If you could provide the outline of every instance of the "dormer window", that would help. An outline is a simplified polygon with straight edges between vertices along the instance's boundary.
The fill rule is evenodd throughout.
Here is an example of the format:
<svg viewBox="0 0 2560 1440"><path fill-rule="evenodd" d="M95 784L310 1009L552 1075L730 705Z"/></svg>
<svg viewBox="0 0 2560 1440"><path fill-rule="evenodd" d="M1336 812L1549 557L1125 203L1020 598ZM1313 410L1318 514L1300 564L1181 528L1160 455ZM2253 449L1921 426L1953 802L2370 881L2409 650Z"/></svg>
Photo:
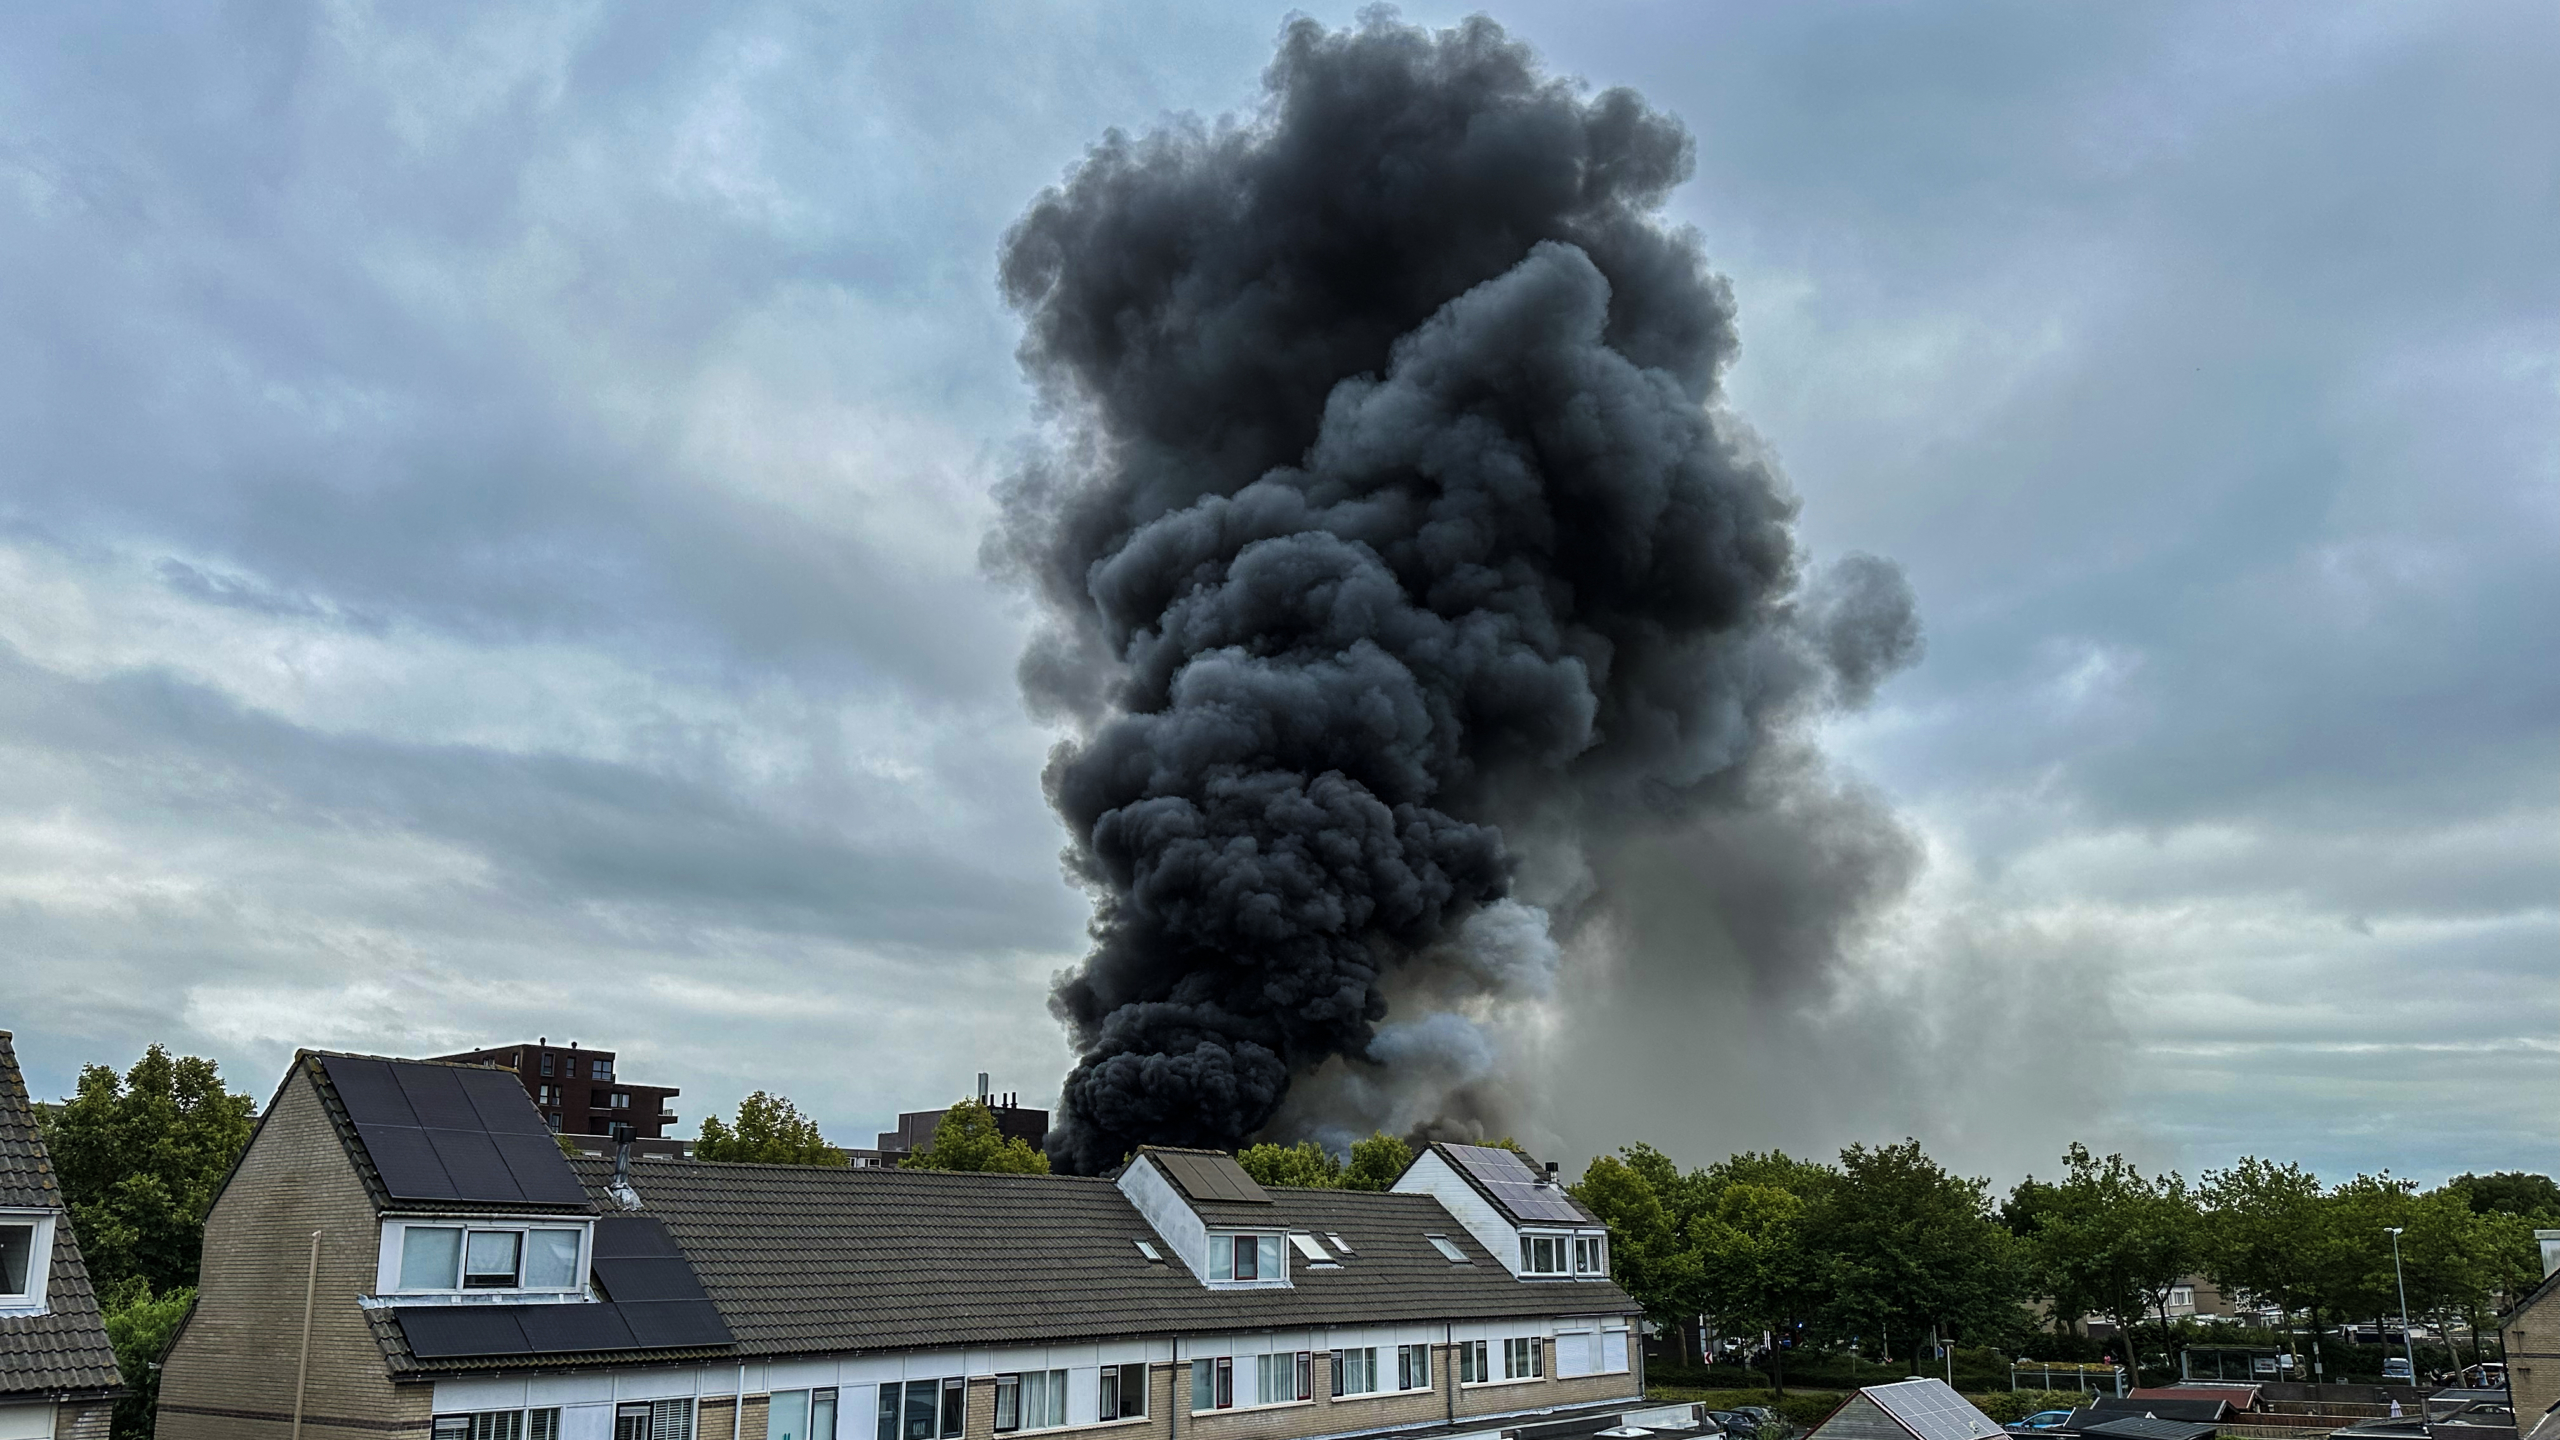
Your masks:
<svg viewBox="0 0 2560 1440"><path fill-rule="evenodd" d="M1577 1238L1574 1242L1574 1271L1576 1275L1604 1277L1608 1274L1605 1237Z"/></svg>
<svg viewBox="0 0 2560 1440"><path fill-rule="evenodd" d="M42 1213L0 1213L0 1313L23 1315L32 1311L41 1311L45 1303L50 1264L52 1216Z"/></svg>
<svg viewBox="0 0 2560 1440"><path fill-rule="evenodd" d="M1282 1236L1274 1234L1213 1234L1208 1237L1209 1279L1214 1282L1285 1281L1286 1273Z"/></svg>
<svg viewBox="0 0 2560 1440"><path fill-rule="evenodd" d="M1559 1275L1567 1273L1568 1255L1568 1237L1523 1235L1520 1240L1521 1254L1521 1273L1535 1275Z"/></svg>
<svg viewBox="0 0 2560 1440"><path fill-rule="evenodd" d="M519 1289L522 1234L514 1231L476 1231L467 1233L462 1274L462 1289Z"/></svg>

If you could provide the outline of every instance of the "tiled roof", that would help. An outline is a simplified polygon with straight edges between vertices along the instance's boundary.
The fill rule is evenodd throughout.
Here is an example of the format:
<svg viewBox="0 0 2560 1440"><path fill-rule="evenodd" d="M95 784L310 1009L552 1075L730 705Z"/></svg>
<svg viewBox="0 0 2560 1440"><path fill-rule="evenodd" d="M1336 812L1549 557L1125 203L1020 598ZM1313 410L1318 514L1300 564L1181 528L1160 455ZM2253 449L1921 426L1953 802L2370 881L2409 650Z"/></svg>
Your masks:
<svg viewBox="0 0 2560 1440"><path fill-rule="evenodd" d="M1333 1268L1293 1259L1293 1289L1209 1290L1175 1259L1149 1263L1134 1242L1162 1242L1112 1182L1098 1178L735 1164L635 1158L630 1171L645 1212L665 1222L747 1356L1413 1321L1638 1312L1635 1302L1607 1281L1516 1281L1428 1195L1271 1187L1271 1204L1250 1206L1257 1224L1341 1235L1354 1252ZM590 1159L570 1163L606 1210L609 1163ZM1424 1234L1444 1234L1475 1262L1454 1265L1431 1248Z"/></svg>
<svg viewBox="0 0 2560 1440"><path fill-rule="evenodd" d="M45 1315L0 1318L0 1395L116 1392L120 1378L92 1288L66 1213L54 1222ZM9 1032L0 1030L0 1205L61 1211L65 1203L40 1137Z"/></svg>

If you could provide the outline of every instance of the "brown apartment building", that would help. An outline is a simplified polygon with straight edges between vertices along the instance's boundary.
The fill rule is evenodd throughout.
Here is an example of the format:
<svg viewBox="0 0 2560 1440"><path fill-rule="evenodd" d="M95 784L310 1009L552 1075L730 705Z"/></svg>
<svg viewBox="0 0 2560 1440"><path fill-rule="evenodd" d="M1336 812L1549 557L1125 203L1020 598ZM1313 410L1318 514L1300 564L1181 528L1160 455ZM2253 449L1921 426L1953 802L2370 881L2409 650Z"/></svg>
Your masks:
<svg viewBox="0 0 2560 1440"><path fill-rule="evenodd" d="M677 1088L628 1083L618 1073L616 1052L555 1045L540 1037L536 1042L502 1046L434 1058L447 1063L486 1065L512 1072L521 1082L551 1130L561 1133L603 1137L613 1140L659 1139L678 1118L668 1104L680 1092Z"/></svg>
<svg viewBox="0 0 2560 1440"><path fill-rule="evenodd" d="M1608 1278L1605 1229L1512 1152L1435 1145L1388 1194L1262 1187L1222 1153L1144 1149L1114 1178L803 1167L562 1157L524 1092L490 1069L306 1052L297 1059L208 1219L200 1301L166 1357L158 1422L162 1440L286 1440L297 1373L309 1440L1013 1440L1312 1440L1316 1437L1559 1435L1645 1418L1640 1353L1628 1342L1638 1307ZM305 1294L315 1295L306 1368L298 1342Z"/></svg>

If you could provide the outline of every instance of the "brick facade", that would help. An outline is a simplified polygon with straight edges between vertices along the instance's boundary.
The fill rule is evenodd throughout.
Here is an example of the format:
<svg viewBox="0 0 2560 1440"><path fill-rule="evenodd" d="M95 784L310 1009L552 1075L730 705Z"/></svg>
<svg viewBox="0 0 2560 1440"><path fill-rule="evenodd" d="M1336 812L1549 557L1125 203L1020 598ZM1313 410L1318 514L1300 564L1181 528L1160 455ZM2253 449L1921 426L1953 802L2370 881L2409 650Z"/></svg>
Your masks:
<svg viewBox="0 0 2560 1440"><path fill-rule="evenodd" d="M114 1407L112 1401L93 1401L85 1403L73 1402L60 1404L56 1410L54 1424L54 1440L109 1440Z"/></svg>
<svg viewBox="0 0 2560 1440"><path fill-rule="evenodd" d="M2504 1318L2501 1335L2507 1367L2509 1389L2519 1429L2529 1431L2538 1419L2560 1399L2560 1285L2546 1283Z"/></svg>
<svg viewBox="0 0 2560 1440"><path fill-rule="evenodd" d="M309 1076L297 1068L262 1122L239 1169L206 1219L199 1299L164 1364L157 1422L160 1440L282 1440L290 1433L312 1231L323 1231L312 1316L310 1361L302 1411L306 1440L351 1440L358 1436L424 1435L429 1429L429 1396L424 1386L394 1387L357 1299L375 1288L379 1230L374 1207L331 1125Z"/></svg>

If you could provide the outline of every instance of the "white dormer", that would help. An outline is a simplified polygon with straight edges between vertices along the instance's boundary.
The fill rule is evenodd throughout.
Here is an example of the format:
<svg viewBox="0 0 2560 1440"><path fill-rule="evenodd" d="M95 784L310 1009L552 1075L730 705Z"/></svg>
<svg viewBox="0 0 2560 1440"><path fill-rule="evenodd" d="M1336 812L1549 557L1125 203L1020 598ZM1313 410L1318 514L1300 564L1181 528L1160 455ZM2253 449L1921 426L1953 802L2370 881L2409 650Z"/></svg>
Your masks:
<svg viewBox="0 0 2560 1440"><path fill-rule="evenodd" d="M1228 1156L1222 1153L1148 1148L1141 1149L1119 1176L1118 1187L1151 1226L1162 1245L1208 1287L1216 1289L1284 1288L1290 1286L1293 1243L1268 1194Z"/></svg>
<svg viewBox="0 0 2560 1440"><path fill-rule="evenodd" d="M507 1216L392 1216L381 1221L376 1294L406 1304L429 1303L579 1301L593 1299L586 1282L593 1263L593 1220L577 1215Z"/></svg>
<svg viewBox="0 0 2560 1440"><path fill-rule="evenodd" d="M1435 1143L1423 1152L1391 1188L1396 1192L1430 1194L1515 1277L1533 1280L1599 1280L1608 1278L1607 1229L1567 1194L1550 1171L1537 1170L1515 1152L1502 1148Z"/></svg>

